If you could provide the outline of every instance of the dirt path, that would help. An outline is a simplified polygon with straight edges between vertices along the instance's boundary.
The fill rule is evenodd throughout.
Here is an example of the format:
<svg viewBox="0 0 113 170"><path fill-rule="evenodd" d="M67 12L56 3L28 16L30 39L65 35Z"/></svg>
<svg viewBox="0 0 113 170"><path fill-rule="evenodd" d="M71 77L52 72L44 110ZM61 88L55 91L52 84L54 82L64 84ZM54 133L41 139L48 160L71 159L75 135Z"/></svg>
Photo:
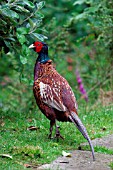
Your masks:
<svg viewBox="0 0 113 170"><path fill-rule="evenodd" d="M90 151L84 151L76 150L71 153L72 157L64 157L62 156L58 158L58 159L54 161L50 164L46 164L36 169L39 170L43 170L47 169L52 170L110 170L110 165L109 167L110 162L113 162L113 155L102 154L100 153L95 153L96 161L94 161L92 160L92 156ZM96 145L99 146L105 147L113 150L113 135L109 135L100 139L96 139L92 141L92 142L95 147Z"/></svg>

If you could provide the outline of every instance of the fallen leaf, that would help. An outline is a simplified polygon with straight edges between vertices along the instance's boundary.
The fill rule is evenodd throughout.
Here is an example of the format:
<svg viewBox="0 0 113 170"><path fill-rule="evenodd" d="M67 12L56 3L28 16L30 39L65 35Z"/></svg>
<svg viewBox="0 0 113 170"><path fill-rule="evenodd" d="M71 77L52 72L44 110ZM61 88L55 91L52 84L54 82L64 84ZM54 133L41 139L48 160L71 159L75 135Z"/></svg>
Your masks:
<svg viewBox="0 0 113 170"><path fill-rule="evenodd" d="M38 129L38 127L32 126L28 127L27 130L29 130L33 131Z"/></svg>
<svg viewBox="0 0 113 170"><path fill-rule="evenodd" d="M0 154L1 157L6 157L12 159L12 156L8 154Z"/></svg>
<svg viewBox="0 0 113 170"><path fill-rule="evenodd" d="M31 168L33 166L29 164L24 164L24 167L29 168Z"/></svg>
<svg viewBox="0 0 113 170"><path fill-rule="evenodd" d="M62 151L62 155L65 157L71 157L71 153L68 153L64 151Z"/></svg>
<svg viewBox="0 0 113 170"><path fill-rule="evenodd" d="M24 164L24 167L27 168L37 168L38 166L38 165L26 164L28 163Z"/></svg>

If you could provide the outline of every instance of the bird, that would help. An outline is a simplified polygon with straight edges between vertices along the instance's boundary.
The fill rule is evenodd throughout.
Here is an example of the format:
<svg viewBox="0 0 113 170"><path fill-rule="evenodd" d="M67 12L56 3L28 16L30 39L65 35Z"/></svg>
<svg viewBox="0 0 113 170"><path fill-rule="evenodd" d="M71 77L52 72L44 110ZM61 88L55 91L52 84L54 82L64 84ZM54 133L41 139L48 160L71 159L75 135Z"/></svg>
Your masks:
<svg viewBox="0 0 113 170"><path fill-rule="evenodd" d="M60 133L59 126L57 126L56 121L67 122L72 122L77 128L88 142L92 153L93 160L95 160L95 158L94 149L90 138L85 127L80 119L78 115L78 107L76 99L72 89L69 84L67 80L58 73L54 66L52 61L49 57L48 52L48 46L45 42L39 41L35 42L29 46L29 48L33 48L36 53L38 53L38 57L37 57L34 69L34 78L33 91L36 102L38 106L41 111L50 121L50 132L48 137L52 139L52 135L53 127L54 125L56 130L56 135L54 136L58 139L60 138L64 139Z"/></svg>

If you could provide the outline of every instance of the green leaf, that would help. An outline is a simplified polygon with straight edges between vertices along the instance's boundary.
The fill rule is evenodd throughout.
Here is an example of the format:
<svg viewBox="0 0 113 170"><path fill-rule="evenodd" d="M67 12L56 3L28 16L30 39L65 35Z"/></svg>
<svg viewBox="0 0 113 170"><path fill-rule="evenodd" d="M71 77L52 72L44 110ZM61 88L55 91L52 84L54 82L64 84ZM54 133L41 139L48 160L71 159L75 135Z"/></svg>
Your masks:
<svg viewBox="0 0 113 170"><path fill-rule="evenodd" d="M44 18L44 15L43 14L39 12L35 12L35 15L41 18Z"/></svg>
<svg viewBox="0 0 113 170"><path fill-rule="evenodd" d="M4 42L8 48L11 48L11 43L8 41L4 40Z"/></svg>
<svg viewBox="0 0 113 170"><path fill-rule="evenodd" d="M94 13L98 11L99 7L100 6L95 6L93 7L89 7L84 10L89 13Z"/></svg>
<svg viewBox="0 0 113 170"><path fill-rule="evenodd" d="M49 39L47 37L41 34L36 33L32 33L33 36L41 41L44 41L44 39Z"/></svg>
<svg viewBox="0 0 113 170"><path fill-rule="evenodd" d="M44 4L45 6L45 1L41 1L43 2L38 2L40 3L36 4L37 5L37 9L39 9L43 8Z"/></svg>
<svg viewBox="0 0 113 170"><path fill-rule="evenodd" d="M29 13L29 10L28 10L23 7L19 5L15 7L17 8L16 9L17 11Z"/></svg>
<svg viewBox="0 0 113 170"><path fill-rule="evenodd" d="M7 39L15 42L16 40L12 37L7 37ZM9 34L9 36L13 36L11 35Z"/></svg>
<svg viewBox="0 0 113 170"><path fill-rule="evenodd" d="M8 24L3 20L0 18L0 25L3 25L1 24L6 25Z"/></svg>
<svg viewBox="0 0 113 170"><path fill-rule="evenodd" d="M26 39L24 35L20 34L17 33L17 38L18 40L21 44L22 46L25 41L26 43Z"/></svg>
<svg viewBox="0 0 113 170"><path fill-rule="evenodd" d="M28 45L27 47L24 43L22 46L22 52L23 56L27 56L26 57L30 55L30 49L28 47Z"/></svg>
<svg viewBox="0 0 113 170"><path fill-rule="evenodd" d="M27 0L24 0L23 3L27 5L31 8L34 8L35 7L33 3Z"/></svg>
<svg viewBox="0 0 113 170"><path fill-rule="evenodd" d="M73 5L82 5L83 3L88 4L90 4L94 1L92 0L78 0L76 1L75 1Z"/></svg>
<svg viewBox="0 0 113 170"><path fill-rule="evenodd" d="M73 5L80 5L86 2L86 0L77 0L79 1L75 1Z"/></svg>
<svg viewBox="0 0 113 170"><path fill-rule="evenodd" d="M28 79L26 77L22 76L21 78L20 76L20 81L24 83L28 84Z"/></svg>
<svg viewBox="0 0 113 170"><path fill-rule="evenodd" d="M29 85L32 86L33 86L34 81L29 79Z"/></svg>
<svg viewBox="0 0 113 170"><path fill-rule="evenodd" d="M4 157L12 159L12 156L8 154L0 154L1 157Z"/></svg>
<svg viewBox="0 0 113 170"><path fill-rule="evenodd" d="M29 20L29 25L30 29L34 28L36 25L37 24L33 22L32 19L29 18L28 22Z"/></svg>
<svg viewBox="0 0 113 170"><path fill-rule="evenodd" d="M86 18L87 13L85 12L83 13L82 13L76 16L75 19L78 20Z"/></svg>
<svg viewBox="0 0 113 170"><path fill-rule="evenodd" d="M22 64L27 64L27 58L24 57L20 55L20 60Z"/></svg>
<svg viewBox="0 0 113 170"><path fill-rule="evenodd" d="M18 35L19 34L28 34L30 29L25 27L19 27L21 28L17 28Z"/></svg>
<svg viewBox="0 0 113 170"><path fill-rule="evenodd" d="M11 10L8 8L3 8L5 9L0 9L0 12L1 14L6 16L10 18L17 18L18 20L19 16L15 11Z"/></svg>

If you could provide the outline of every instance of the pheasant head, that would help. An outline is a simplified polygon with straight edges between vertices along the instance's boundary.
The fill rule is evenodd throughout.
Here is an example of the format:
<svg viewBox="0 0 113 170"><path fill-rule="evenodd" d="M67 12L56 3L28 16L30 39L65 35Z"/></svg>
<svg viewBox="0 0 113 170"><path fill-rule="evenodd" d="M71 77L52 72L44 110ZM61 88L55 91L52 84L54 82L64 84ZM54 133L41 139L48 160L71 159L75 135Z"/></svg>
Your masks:
<svg viewBox="0 0 113 170"><path fill-rule="evenodd" d="M50 60L48 56L48 47L46 43L37 41L35 42L29 46L29 48L33 48L36 53L37 51L38 55L38 61L41 63L45 63L49 60Z"/></svg>

